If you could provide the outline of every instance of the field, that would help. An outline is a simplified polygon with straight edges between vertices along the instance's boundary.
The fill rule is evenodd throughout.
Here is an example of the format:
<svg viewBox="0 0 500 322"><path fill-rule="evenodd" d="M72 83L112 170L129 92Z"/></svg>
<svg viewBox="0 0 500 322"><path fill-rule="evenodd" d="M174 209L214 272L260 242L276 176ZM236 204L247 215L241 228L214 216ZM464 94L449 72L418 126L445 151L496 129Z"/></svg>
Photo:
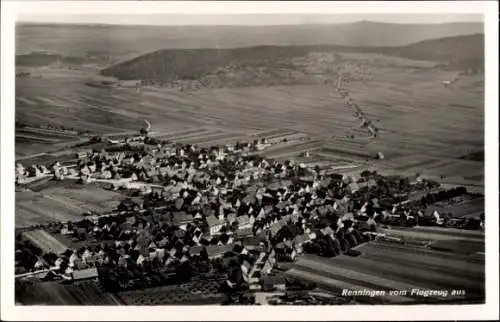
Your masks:
<svg viewBox="0 0 500 322"><path fill-rule="evenodd" d="M357 257L342 256L331 258L325 258L312 255L306 255L298 259L286 273L288 276L317 283L319 287L329 290L338 295L343 289L356 290L366 289L379 291L384 290L388 292L384 297L361 297L356 299L360 301L373 304L382 303L394 304L413 303L421 303L425 301L435 301L484 300L484 254L475 253L479 247L469 247L475 251L471 254L450 251L450 245L481 244L480 239L469 240L456 238L446 240L448 248L447 252L414 246L395 244L381 241L368 243L356 248L363 253ZM448 295L441 294L427 297L418 296L410 294L412 289L429 290L448 290ZM406 294L397 294L389 295L389 290L408 290ZM464 290L465 294L451 295L452 290ZM484 238L482 242L484 248Z"/></svg>
<svg viewBox="0 0 500 322"><path fill-rule="evenodd" d="M62 284L59 282L41 282L33 284L27 284L21 281L21 286L16 288L16 300L26 305L123 305L121 301L111 294L103 291L97 281L85 281L75 282L71 284Z"/></svg>
<svg viewBox="0 0 500 322"><path fill-rule="evenodd" d="M358 173L365 169L376 170L381 173L413 174L418 173L439 181L445 186L464 185L471 191L484 192L484 163L479 159L465 157L483 152L484 111L483 94L484 81L481 75L460 75L456 72L423 67L412 66L411 61L375 55L343 54L351 66L361 66L370 77L364 81L356 81L346 84L353 99L370 119L374 120L380 129L380 135L373 140L359 126L359 122L331 84L209 89L204 88L194 91L181 91L169 89L145 88L138 92L133 88L104 88L85 86L85 82L102 78L93 70L63 70L51 68L35 68L32 75L41 74L43 78L22 78L16 80L16 121L25 124L50 125L54 127L39 129L31 125L16 128L16 158L26 166L35 163L48 165L57 160L68 165L75 162L75 151L66 147L86 141L85 135L102 134L117 137L126 133L136 133L144 124L144 119L150 119L153 124L151 136L171 141L207 146L266 138L275 144L258 153L264 156L279 159L292 159L313 166L331 167L342 173ZM77 220L87 209L110 210L117 202L119 195L93 186L60 188L52 182L31 185L32 192L16 192L16 228L57 220ZM484 205L470 205L459 211L463 216L482 212ZM458 81L453 86L445 87L441 82L458 76ZM382 160L373 160L379 151L386 157ZM105 143L84 147L101 149ZM40 153L56 150L61 152L49 154Z"/></svg>
<svg viewBox="0 0 500 322"><path fill-rule="evenodd" d="M41 192L25 191L20 191L16 192L16 228L48 223L54 221L74 221L82 218L83 214L90 210L102 212L107 212L113 210L119 203L123 196L115 192L105 190L93 185L74 187L65 185L48 187Z"/></svg>
<svg viewBox="0 0 500 322"><path fill-rule="evenodd" d="M32 242L36 246L41 249L44 253L48 253L52 252L57 254L61 254L68 248L67 245L62 244L59 240L55 238L49 233L44 230L32 230L34 231L23 232L23 236Z"/></svg>
<svg viewBox="0 0 500 322"><path fill-rule="evenodd" d="M16 53L19 57L16 68L30 76L16 78L16 157L30 161L30 156L84 142L86 135L133 133L143 126L146 118L153 122L153 135L180 142L203 145L222 144L264 136L275 136L288 139L262 154L277 158L294 158L304 163L340 166L351 165L354 172L368 167L376 170L436 176L446 175L451 184L483 185L484 171L480 156L483 149L484 115L484 75L467 73L479 68L468 66L482 60L483 24L401 25L396 31L392 24L360 22L347 25L238 28L228 27L158 27L19 25L16 30ZM226 88L187 90L147 87L136 92L134 80L122 83L122 87L98 87L85 85L117 79L98 75L151 72L155 75L192 73L198 67L217 79L221 74ZM379 137L371 139L331 84L321 84L323 80L337 79L339 67L349 71L358 79L346 85L353 99L380 130ZM236 87L240 76L260 79L269 86ZM27 60L48 59L40 51L64 58L53 65L22 63ZM278 86L296 77L307 81ZM462 69L463 73L442 67L447 63ZM374 163L373 156L380 151L386 158ZM303 151L313 152L308 160L300 159ZM444 81L458 79L452 86L444 86ZM373 36L377 34L391 34L390 38ZM38 159L50 158L42 153ZM165 50L151 55L140 55ZM174 60L165 62L165 56Z"/></svg>
<svg viewBox="0 0 500 322"><path fill-rule="evenodd" d="M440 213L448 213L453 214L454 217L478 217L482 213L484 213L485 205L485 198L479 198L477 199L471 200L455 205L451 205L446 207L442 206L433 206L430 208L432 211L436 210Z"/></svg>
<svg viewBox="0 0 500 322"><path fill-rule="evenodd" d="M25 56L17 57L16 72L30 73L25 77L16 77L16 124L15 147L16 161L28 166L32 164L75 163L77 146L95 135L106 135L115 139L138 132L146 119L152 122L151 137L183 143L210 146L265 138L273 144L257 154L270 158L294 160L312 166L331 167L337 172L358 174L363 170L412 175L418 173L437 180L444 186L464 185L469 190L484 192L484 75L476 72L482 57L482 35L471 36L472 41L441 37L480 33L483 25L405 25L395 30L393 25L362 22L326 29L322 26L233 28L157 27L87 26L23 26L17 28L16 54ZM340 295L343 289L356 290L448 290L451 294L425 297L402 293L377 297L355 297L356 302L372 304L411 304L454 301L483 301L485 288L484 237L482 233L419 227L382 230L386 235L407 240L407 245L379 241L366 243L357 248L362 254L357 257L342 256L331 258L301 255L286 273L289 277L315 282L320 288ZM67 285L48 281L16 288L16 300L25 304L74 305L121 305L220 304L225 298L217 289L221 280L214 279L111 294L104 292L96 281L88 281ZM115 208L124 196L95 185L81 185L68 179L64 182L46 181L30 184L27 191L16 191L16 228L58 221L76 221L88 210L107 212ZM215 88L185 89L145 86L136 91L136 80L122 81L102 75L189 76L186 83L197 83L200 69ZM380 131L378 137L372 139L334 88L339 68L349 70L356 79L344 84L353 100ZM79 243L65 236L34 230L26 236L45 251L62 252L68 245L79 247ZM180 51L148 55L129 70L127 60L157 50L195 48L234 48L262 44L278 45L313 45L313 49L265 46L226 51L201 49L188 55ZM439 207L439 212L453 212L458 216L474 216L484 211L484 200L474 200L463 205L447 208ZM471 58L465 73L443 67L439 54L448 55L458 66ZM331 46L330 53L322 53L317 43L350 46L403 46L395 48L359 49ZM29 54L38 49L60 55L61 61L48 66L35 60L55 58ZM115 80L120 86L87 86ZM101 150L106 142L81 147ZM373 158L380 152L385 156L380 161ZM110 73L100 71L113 66L117 67ZM454 79L458 80L448 87L443 83ZM164 57L174 57L167 64ZM451 295L452 290L465 291Z"/></svg>
<svg viewBox="0 0 500 322"><path fill-rule="evenodd" d="M482 247L478 247L479 246L484 245L484 234L481 232L449 228L431 227L416 227L412 228L400 227L387 229L381 228L380 231L392 237L401 238L408 241L415 241L427 243L442 241L452 242L457 241L466 241L476 245L478 252L482 251Z"/></svg>
<svg viewBox="0 0 500 322"><path fill-rule="evenodd" d="M368 159L374 169L413 174L417 172L433 176L445 175L454 183L465 181L478 185L483 185L484 170L482 162L462 159L465 155L480 152L483 148L483 81L481 75L462 75L454 86L444 88L442 81L456 77L457 72L430 69L418 70L402 66L392 67L374 66L371 70L368 82L353 82L348 85L352 97L370 118L377 121L377 126L381 129L379 137L372 139L358 127L358 122L331 85L310 85L209 89L181 92L174 90L149 88L137 93L134 89L85 87L82 82L93 75L75 77L69 72L44 79L21 79L17 81L16 120L28 123L42 123L69 124L77 131L88 131L96 133L117 133L137 130L144 125L143 119L153 120L153 136L186 143L205 145L226 143L255 138L259 132L283 131L273 134L285 138L290 135L299 137L263 153L267 156L281 158L298 158L306 150L316 151L322 160L311 159L310 162L330 160L334 164L340 160L366 167ZM40 145L53 148L54 144L41 143L37 145L22 142L26 136L26 129L19 129L16 146L18 156L38 153ZM386 159L375 162L371 158L378 152L382 152ZM45 134L36 134L45 139ZM46 139L54 137L51 133Z"/></svg>
<svg viewBox="0 0 500 322"><path fill-rule="evenodd" d="M119 292L118 295L122 301L128 305L166 305L170 304L185 305L219 304L223 302L225 298L223 294L218 292L219 284L223 282L223 278L219 279L206 281L205 280L195 281L178 285L171 285L131 291Z"/></svg>
<svg viewBox="0 0 500 322"><path fill-rule="evenodd" d="M138 290L121 292L114 294L104 291L98 281L89 280L85 281L79 281L68 284L57 282L41 282L33 283L33 281L23 280L16 281L16 300L24 305L166 305L170 304L187 305L196 305L219 304L223 302L225 298L224 294L218 292L219 284L224 281L223 277L206 280L197 280L179 285L169 285Z"/></svg>

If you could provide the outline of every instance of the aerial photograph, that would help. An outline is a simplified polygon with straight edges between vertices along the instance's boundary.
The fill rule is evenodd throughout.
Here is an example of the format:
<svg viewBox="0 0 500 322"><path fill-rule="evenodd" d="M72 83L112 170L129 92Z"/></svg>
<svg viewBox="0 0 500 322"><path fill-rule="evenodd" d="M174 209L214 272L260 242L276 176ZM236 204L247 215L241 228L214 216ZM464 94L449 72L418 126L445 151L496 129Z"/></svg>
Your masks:
<svg viewBox="0 0 500 322"><path fill-rule="evenodd" d="M193 305L354 305L485 304L485 205L484 128L485 36L483 16L468 14L398 15L361 14L211 15L138 14L132 15L20 16L15 25L15 165L15 177L15 305L114 306Z"/></svg>

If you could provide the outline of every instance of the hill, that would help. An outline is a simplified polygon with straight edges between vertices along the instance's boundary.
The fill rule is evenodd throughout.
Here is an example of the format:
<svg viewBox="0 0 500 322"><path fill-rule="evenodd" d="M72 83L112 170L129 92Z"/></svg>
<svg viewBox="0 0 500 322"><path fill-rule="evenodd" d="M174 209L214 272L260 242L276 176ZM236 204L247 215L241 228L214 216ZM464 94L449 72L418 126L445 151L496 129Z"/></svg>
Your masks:
<svg viewBox="0 0 500 322"><path fill-rule="evenodd" d="M435 39L398 47L352 47L325 45L311 46L263 46L229 49L187 49L159 50L113 66L102 70L100 74L126 80L153 80L161 82L173 82L181 80L198 80L205 86L209 84L216 87L258 85L303 83L326 82L337 73L342 61L348 59L349 55L355 53L384 55L379 60L387 65L391 65L390 56L426 61L437 62L427 66L432 67L439 62L443 66L456 69L480 69L483 62L484 38L482 34Z"/></svg>
<svg viewBox="0 0 500 322"><path fill-rule="evenodd" d="M91 59L103 60L102 65L107 66L157 50L168 49L225 48L251 47L265 45L288 46L307 46L321 44L330 45L371 47L376 46L402 46L429 39L483 33L483 23L410 24L391 24L362 21L356 23L334 24L317 24L270 26L145 26L50 24L17 24L16 29L16 55L28 54L34 51L45 51L64 56L89 57Z"/></svg>
<svg viewBox="0 0 500 322"><path fill-rule="evenodd" d="M484 34L469 35L456 37L449 37L424 41L395 49L388 49L387 53L393 55L412 59L447 62L449 67L453 67L459 69L482 69L484 66Z"/></svg>
<svg viewBox="0 0 500 322"><path fill-rule="evenodd" d="M78 65L87 63L91 63L93 61L85 57L63 56L58 54L54 54L42 52L33 52L28 54L16 55L16 65L21 66L34 67L38 67L50 65L57 63L73 65Z"/></svg>

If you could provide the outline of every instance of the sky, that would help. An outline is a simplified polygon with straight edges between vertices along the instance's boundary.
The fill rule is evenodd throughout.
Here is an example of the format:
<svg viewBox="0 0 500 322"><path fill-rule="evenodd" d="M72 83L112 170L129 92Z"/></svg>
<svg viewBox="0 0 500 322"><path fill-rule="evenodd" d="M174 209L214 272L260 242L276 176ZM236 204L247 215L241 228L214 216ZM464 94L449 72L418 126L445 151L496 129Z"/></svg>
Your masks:
<svg viewBox="0 0 500 322"><path fill-rule="evenodd" d="M204 15L160 14L142 14L132 15L128 14L104 15L88 14L84 15L78 14L70 15L31 15L19 16L17 22L50 23L77 23L133 25L254 25L279 25L302 24L347 23L361 21L368 21L392 23L438 23L461 22L483 22L483 16L476 14L339 14L335 15L329 14L309 14L305 15L289 14L258 14Z"/></svg>

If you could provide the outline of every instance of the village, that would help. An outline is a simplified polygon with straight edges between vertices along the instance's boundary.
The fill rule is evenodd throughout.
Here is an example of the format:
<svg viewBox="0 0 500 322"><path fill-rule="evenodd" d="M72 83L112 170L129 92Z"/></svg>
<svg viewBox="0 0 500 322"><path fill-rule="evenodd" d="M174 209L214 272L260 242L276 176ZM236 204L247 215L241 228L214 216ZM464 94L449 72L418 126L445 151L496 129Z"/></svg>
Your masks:
<svg viewBox="0 0 500 322"><path fill-rule="evenodd" d="M66 166L57 161L49 167L16 165L16 184L22 185L45 178L56 181L75 181L82 185L99 184L124 194L124 199L115 210L109 213L87 213L82 220L75 222L55 222L23 229L16 236L16 274L20 277L36 275L43 281L59 279L67 283L96 278L107 292L129 291L164 285L188 283L193 280L220 281L220 292L227 294L227 303L259 303L259 292L286 292L288 284L281 271L302 254L314 254L325 257L358 256L357 246L375 239L392 239L379 231L380 227L403 226L450 226L475 230L484 229L484 213L476 218L458 218L450 213L440 213L432 206L437 203L457 203L460 199L481 197L467 192L463 187L440 189L439 183L416 176L412 178L382 175L366 170L357 177L328 172L318 167L310 168L290 160L286 161L268 160L253 153L269 144L265 138L249 142L206 148L160 141L148 137L148 127L137 136L111 142L111 148L79 152L77 164ZM71 241L72 247L65 249L52 249L37 242L36 231ZM287 293L293 303L298 300Z"/></svg>

